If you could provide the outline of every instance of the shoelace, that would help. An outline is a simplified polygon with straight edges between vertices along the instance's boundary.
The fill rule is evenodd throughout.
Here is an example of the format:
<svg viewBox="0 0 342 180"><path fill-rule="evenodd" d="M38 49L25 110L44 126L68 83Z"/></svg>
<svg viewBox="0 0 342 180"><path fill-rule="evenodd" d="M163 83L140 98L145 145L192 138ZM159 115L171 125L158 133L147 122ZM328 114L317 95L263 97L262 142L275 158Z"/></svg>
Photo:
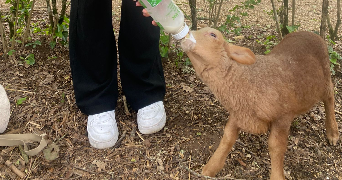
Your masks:
<svg viewBox="0 0 342 180"><path fill-rule="evenodd" d="M105 130L109 130L111 125L112 125L112 121L110 121L112 118L110 114L111 113L99 113L101 114L94 115L93 124L94 125L101 128L101 131Z"/></svg>
<svg viewBox="0 0 342 180"><path fill-rule="evenodd" d="M156 113L159 106L158 104L152 104L140 110L140 113L143 114L147 112L149 112L154 111L152 112Z"/></svg>

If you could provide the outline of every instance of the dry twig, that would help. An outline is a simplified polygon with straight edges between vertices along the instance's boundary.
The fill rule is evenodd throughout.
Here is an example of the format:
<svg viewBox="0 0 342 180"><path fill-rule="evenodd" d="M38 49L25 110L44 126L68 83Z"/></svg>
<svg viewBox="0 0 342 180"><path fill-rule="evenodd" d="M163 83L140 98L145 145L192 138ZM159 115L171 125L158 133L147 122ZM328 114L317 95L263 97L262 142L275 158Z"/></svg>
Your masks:
<svg viewBox="0 0 342 180"><path fill-rule="evenodd" d="M126 100L126 98L127 97L123 96L123 100L124 104L125 113L127 116L131 116L131 113L129 112Z"/></svg>
<svg viewBox="0 0 342 180"><path fill-rule="evenodd" d="M27 175L21 171L14 166L11 161L7 160L5 163L6 167L7 166L16 174L21 178L23 178Z"/></svg>

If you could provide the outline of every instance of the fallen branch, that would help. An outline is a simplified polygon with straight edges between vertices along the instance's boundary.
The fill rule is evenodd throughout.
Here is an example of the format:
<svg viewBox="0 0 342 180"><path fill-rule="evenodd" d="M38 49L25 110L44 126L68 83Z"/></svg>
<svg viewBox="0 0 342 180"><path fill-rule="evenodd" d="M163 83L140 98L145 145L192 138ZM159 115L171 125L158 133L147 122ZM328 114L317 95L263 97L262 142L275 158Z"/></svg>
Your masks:
<svg viewBox="0 0 342 180"><path fill-rule="evenodd" d="M6 167L7 166L16 174L21 178L23 178L27 175L21 171L14 166L11 161L7 160L5 163Z"/></svg>
<svg viewBox="0 0 342 180"><path fill-rule="evenodd" d="M5 88L5 90L12 91L14 91L26 93L35 94L35 92L33 92L22 90L11 89Z"/></svg>
<svg viewBox="0 0 342 180"><path fill-rule="evenodd" d="M137 131L136 132L141 140L144 141L145 141L141 134Z"/></svg>
<svg viewBox="0 0 342 180"><path fill-rule="evenodd" d="M123 139L125 138L127 130L126 132L125 130L122 134L122 136L120 138L113 147L113 149L114 149L120 146Z"/></svg>
<svg viewBox="0 0 342 180"><path fill-rule="evenodd" d="M127 116L131 116L130 112L129 112L126 100L126 98L127 97L123 96L124 107L125 113Z"/></svg>
<svg viewBox="0 0 342 180"><path fill-rule="evenodd" d="M336 113L342 115L342 112L335 110Z"/></svg>

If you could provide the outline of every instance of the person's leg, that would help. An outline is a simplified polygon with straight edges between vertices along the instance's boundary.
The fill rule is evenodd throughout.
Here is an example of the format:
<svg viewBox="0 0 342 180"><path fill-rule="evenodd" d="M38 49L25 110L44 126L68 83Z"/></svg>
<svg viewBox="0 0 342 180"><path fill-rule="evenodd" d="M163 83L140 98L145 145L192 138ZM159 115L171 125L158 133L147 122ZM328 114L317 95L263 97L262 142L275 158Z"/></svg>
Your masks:
<svg viewBox="0 0 342 180"><path fill-rule="evenodd" d="M136 7L133 0L122 1L121 22L120 26L119 45L120 74L123 91L126 96L128 102L134 110L138 110L153 103L163 100L165 93L165 83L159 48L160 28L152 25L152 18L142 16L142 7Z"/></svg>
<svg viewBox="0 0 342 180"><path fill-rule="evenodd" d="M99 2L95 0L72 0L71 4L70 23L70 61L75 95L77 105L83 113L88 114L87 128L89 141L92 146L100 149L114 146L118 138L119 134L115 118L115 114L114 110L117 102L118 91L117 86L117 58L115 40L112 23L112 1L108 0Z"/></svg>
<svg viewBox="0 0 342 180"><path fill-rule="evenodd" d="M166 120L166 116L163 101L165 94L165 83L159 48L160 28L152 25L152 18L147 18L142 15L142 7L136 7L134 1L128 0L122 2L122 9L119 40L119 52L121 83L128 102L134 110L138 110L137 118L138 128L142 134L151 134L161 130L165 126Z"/></svg>
<svg viewBox="0 0 342 180"><path fill-rule="evenodd" d="M70 59L75 96L77 105L82 112L88 115L95 114L115 109L117 101L118 92L117 85L117 57L115 40L112 23L112 1L108 0L99 2L94 0L72 0L71 4L70 23Z"/></svg>

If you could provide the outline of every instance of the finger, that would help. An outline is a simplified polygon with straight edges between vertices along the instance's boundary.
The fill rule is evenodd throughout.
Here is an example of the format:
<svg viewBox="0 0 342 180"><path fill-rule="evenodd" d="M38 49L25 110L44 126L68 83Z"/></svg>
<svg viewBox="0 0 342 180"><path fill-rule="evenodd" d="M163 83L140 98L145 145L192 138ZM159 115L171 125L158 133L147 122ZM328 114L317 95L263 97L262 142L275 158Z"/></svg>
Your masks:
<svg viewBox="0 0 342 180"><path fill-rule="evenodd" d="M148 17L151 15L146 11L148 10L144 9L141 11L143 12L143 16Z"/></svg>
<svg viewBox="0 0 342 180"><path fill-rule="evenodd" d="M136 6L142 6L140 2L138 1L136 1Z"/></svg>
<svg viewBox="0 0 342 180"><path fill-rule="evenodd" d="M153 20L152 23L154 26L158 26L156 22Z"/></svg>

